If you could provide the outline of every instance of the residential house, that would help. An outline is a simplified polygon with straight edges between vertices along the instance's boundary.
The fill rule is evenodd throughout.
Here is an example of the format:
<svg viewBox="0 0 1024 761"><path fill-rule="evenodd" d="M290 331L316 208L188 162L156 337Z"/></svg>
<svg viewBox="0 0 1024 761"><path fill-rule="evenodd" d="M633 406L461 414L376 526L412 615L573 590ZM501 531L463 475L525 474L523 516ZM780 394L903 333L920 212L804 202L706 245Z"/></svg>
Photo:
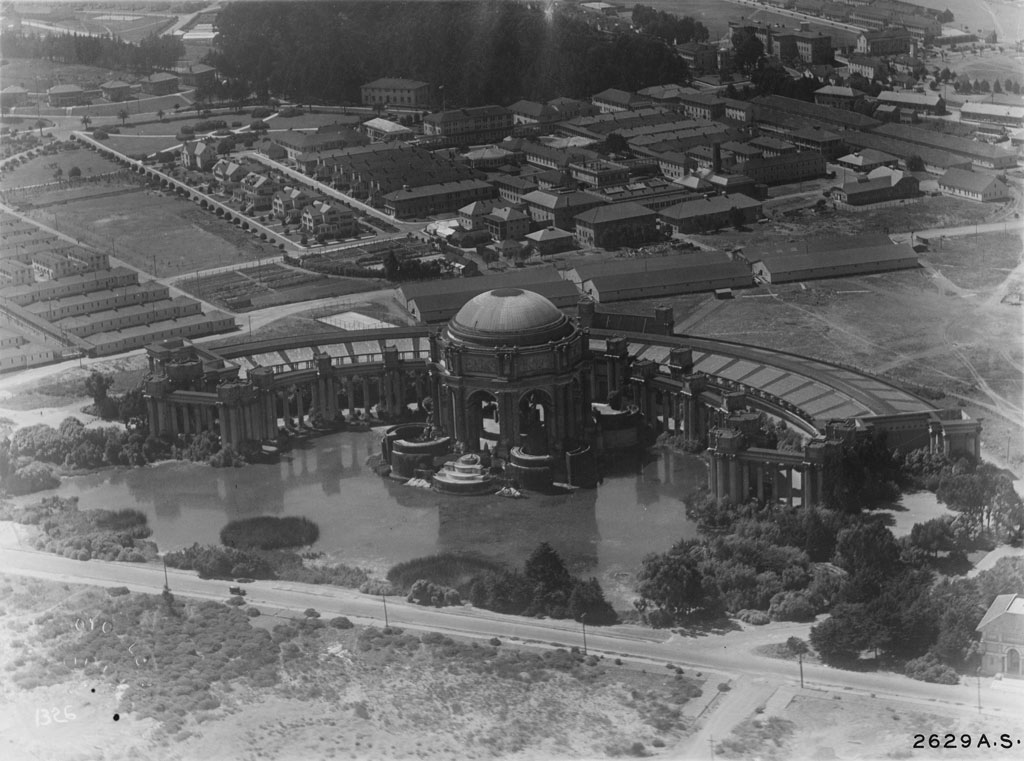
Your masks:
<svg viewBox="0 0 1024 761"><path fill-rule="evenodd" d="M359 230L355 212L350 208L337 201L318 201L304 207L301 214L300 228L303 233L313 237L322 236L335 239L355 237Z"/></svg>
<svg viewBox="0 0 1024 761"><path fill-rule="evenodd" d="M226 158L222 158L217 161L214 166L212 172L213 176L219 183L223 192L232 192L241 180L248 172L241 164Z"/></svg>
<svg viewBox="0 0 1024 761"><path fill-rule="evenodd" d="M182 144L179 154L179 164L187 170L208 171L215 166L218 160L215 145L204 141L189 141Z"/></svg>
<svg viewBox="0 0 1024 761"><path fill-rule="evenodd" d="M641 205L629 202L596 207L575 215L575 237L580 247L616 248L622 246L641 246L656 239L658 235L657 223L658 213Z"/></svg>
<svg viewBox="0 0 1024 761"><path fill-rule="evenodd" d="M361 97L363 105L391 105L409 107L421 109L430 107L432 98L431 87L429 83L416 80L400 78L382 78L361 86Z"/></svg>
<svg viewBox="0 0 1024 761"><path fill-rule="evenodd" d="M132 94L132 88L129 83L118 80L111 80L99 85L104 99L111 102L121 102L130 98Z"/></svg>
<svg viewBox="0 0 1024 761"><path fill-rule="evenodd" d="M273 216L287 223L294 223L300 219L305 208L311 204L311 196L307 191L297 187L285 186L283 189L274 193L271 207Z"/></svg>
<svg viewBox="0 0 1024 761"><path fill-rule="evenodd" d="M176 75L165 72L157 72L141 81L142 91L148 95L157 96L172 94L178 92L180 79Z"/></svg>
<svg viewBox="0 0 1024 761"><path fill-rule="evenodd" d="M469 231L487 229L483 219L500 203L494 199L487 199L473 202L459 209L459 223L462 228Z"/></svg>
<svg viewBox="0 0 1024 761"><path fill-rule="evenodd" d="M972 172L961 169L948 169L938 180L938 186L941 193L951 196L981 202L1003 201L1011 197L1009 189L1003 181L994 176Z"/></svg>
<svg viewBox="0 0 1024 761"><path fill-rule="evenodd" d="M181 84L187 87L197 88L202 91L207 91L215 85L217 81L215 68L206 64L186 62L175 68L174 72L180 79Z"/></svg>
<svg viewBox="0 0 1024 761"><path fill-rule="evenodd" d="M24 105L28 99L28 89L15 85L11 85L0 90L0 106L6 109Z"/></svg>
<svg viewBox="0 0 1024 761"><path fill-rule="evenodd" d="M249 172L239 183L232 195L233 200L241 204L244 211L265 211L272 208L274 193L276 189L274 183L267 176L254 172Z"/></svg>
<svg viewBox="0 0 1024 761"><path fill-rule="evenodd" d="M981 634L981 673L990 676L1001 674L1005 677L1018 678L1024 677L1024 666L1022 666L1022 653L1024 653L1024 594L1003 594L996 596L976 628Z"/></svg>
<svg viewBox="0 0 1024 761"><path fill-rule="evenodd" d="M76 85L56 85L47 91L48 104L52 107L69 107L81 105L85 103L85 91L80 87Z"/></svg>
<svg viewBox="0 0 1024 761"><path fill-rule="evenodd" d="M495 241L514 240L521 240L530 232L531 220L527 214L513 207L505 206L506 207L495 208L482 218L487 231Z"/></svg>

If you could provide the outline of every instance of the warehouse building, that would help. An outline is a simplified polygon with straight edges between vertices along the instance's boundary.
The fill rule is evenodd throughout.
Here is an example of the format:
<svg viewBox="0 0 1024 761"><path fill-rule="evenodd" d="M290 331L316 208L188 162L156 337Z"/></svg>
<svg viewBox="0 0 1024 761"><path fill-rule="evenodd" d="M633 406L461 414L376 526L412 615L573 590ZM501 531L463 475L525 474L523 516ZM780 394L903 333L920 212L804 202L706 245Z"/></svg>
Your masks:
<svg viewBox="0 0 1024 761"><path fill-rule="evenodd" d="M643 261L634 260L635 268L632 272L619 272L591 276L581 283L582 292L598 303L671 296L688 293L709 292L724 289L749 287L753 285L753 279L749 267L743 263L729 261L724 253L718 262L679 266L651 271L645 270Z"/></svg>
<svg viewBox="0 0 1024 761"><path fill-rule="evenodd" d="M939 191L945 195L981 202L990 202L1006 200L1011 197L1009 189L1005 183L993 176L960 169L950 169L938 181Z"/></svg>
<svg viewBox="0 0 1024 761"><path fill-rule="evenodd" d="M661 219L670 226L675 234L715 230L733 224L738 221L742 224L754 222L761 215L762 202L741 194L729 195L711 196L681 203L661 211Z"/></svg>
<svg viewBox="0 0 1024 761"><path fill-rule="evenodd" d="M465 303L478 294L498 288L523 288L542 294L560 308L573 307L578 300L579 294L574 284L561 279L553 266L511 272L504 275L437 280L403 285L398 291L398 300L413 317L423 323L443 322L454 316Z"/></svg>
<svg viewBox="0 0 1024 761"><path fill-rule="evenodd" d="M763 253L756 259L748 254L752 263L754 278L770 284L775 284L815 279L854 276L919 267L917 256L910 244L884 245L835 250L826 248L794 253Z"/></svg>

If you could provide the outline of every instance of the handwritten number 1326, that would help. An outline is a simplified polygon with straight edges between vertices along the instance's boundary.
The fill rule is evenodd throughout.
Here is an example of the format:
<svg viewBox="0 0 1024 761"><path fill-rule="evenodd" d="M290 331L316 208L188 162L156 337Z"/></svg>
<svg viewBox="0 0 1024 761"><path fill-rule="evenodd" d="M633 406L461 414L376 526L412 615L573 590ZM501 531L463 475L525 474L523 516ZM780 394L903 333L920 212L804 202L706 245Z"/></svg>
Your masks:
<svg viewBox="0 0 1024 761"><path fill-rule="evenodd" d="M75 719L76 715L70 712L70 706L65 706L63 710L63 716L61 716L61 709L56 707L48 709L36 709L36 726L45 726L54 723L66 723Z"/></svg>

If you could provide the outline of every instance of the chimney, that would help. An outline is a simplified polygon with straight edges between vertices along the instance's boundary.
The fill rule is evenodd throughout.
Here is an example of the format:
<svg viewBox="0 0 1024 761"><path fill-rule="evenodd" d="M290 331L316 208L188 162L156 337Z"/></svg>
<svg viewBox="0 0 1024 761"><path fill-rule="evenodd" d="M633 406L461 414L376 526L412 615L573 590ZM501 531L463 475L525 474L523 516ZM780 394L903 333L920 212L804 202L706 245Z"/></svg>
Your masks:
<svg viewBox="0 0 1024 761"><path fill-rule="evenodd" d="M712 147L712 168L715 173L719 173L721 170L721 155L720 144L716 142Z"/></svg>

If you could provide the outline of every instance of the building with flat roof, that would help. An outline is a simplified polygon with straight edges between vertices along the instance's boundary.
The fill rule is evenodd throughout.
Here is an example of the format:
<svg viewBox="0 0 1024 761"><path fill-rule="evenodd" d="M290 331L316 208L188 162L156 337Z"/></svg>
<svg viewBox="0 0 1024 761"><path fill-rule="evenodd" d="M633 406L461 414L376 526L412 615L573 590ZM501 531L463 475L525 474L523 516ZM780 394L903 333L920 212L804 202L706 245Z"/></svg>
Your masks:
<svg viewBox="0 0 1024 761"><path fill-rule="evenodd" d="M575 215L575 234L578 244L582 247L616 248L622 246L640 246L656 239L658 234L657 225L658 213L636 203L627 202L610 205L599 206Z"/></svg>
<svg viewBox="0 0 1024 761"><path fill-rule="evenodd" d="M438 145L455 146L465 146L499 142L511 135L513 127L513 113L504 107L493 105L474 107L443 111L427 115L423 119L423 133L426 138L432 138Z"/></svg>
<svg viewBox="0 0 1024 761"><path fill-rule="evenodd" d="M361 100L364 105L390 105L422 109L430 107L432 98L431 87L429 83L411 79L399 78L381 78L361 86Z"/></svg>
<svg viewBox="0 0 1024 761"><path fill-rule="evenodd" d="M424 217L434 214L452 212L474 201L495 198L496 192L495 187L486 181L468 179L399 189L385 194L382 199L384 211L398 219Z"/></svg>
<svg viewBox="0 0 1024 761"><path fill-rule="evenodd" d="M710 231L738 223L745 224L755 222L762 212L762 202L741 194L709 196L685 202L663 209L660 213L662 221L671 226L675 234Z"/></svg>
<svg viewBox="0 0 1024 761"><path fill-rule="evenodd" d="M371 143L385 142L411 139L415 134L411 128L396 122L381 118L375 118L363 123L362 128Z"/></svg>

